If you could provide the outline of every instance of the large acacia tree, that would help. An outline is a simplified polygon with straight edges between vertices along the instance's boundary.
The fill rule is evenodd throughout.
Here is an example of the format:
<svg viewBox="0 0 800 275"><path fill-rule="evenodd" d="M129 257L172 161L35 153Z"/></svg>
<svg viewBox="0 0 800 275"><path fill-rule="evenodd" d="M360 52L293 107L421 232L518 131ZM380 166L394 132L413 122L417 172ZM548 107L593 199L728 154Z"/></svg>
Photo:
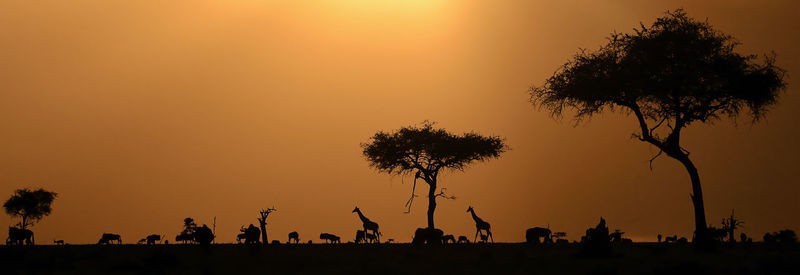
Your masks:
<svg viewBox="0 0 800 275"><path fill-rule="evenodd" d="M472 163L499 157L508 148L503 139L499 137L488 137L473 133L467 133L459 135L450 133L443 129L433 127L434 123L424 122L421 127L413 126L404 127L394 132L377 132L368 143L362 144L363 154L374 168L382 172L393 174L402 175L414 173L414 182L412 188L412 195L408 205L413 201L417 179L421 179L429 185L427 220L428 228L434 229L434 214L437 197L444 196L444 192L436 193L439 172L443 169L447 170L462 171Z"/></svg>
<svg viewBox="0 0 800 275"><path fill-rule="evenodd" d="M738 41L714 28L706 21L698 21L691 18L682 10L675 10L658 19L648 27L642 24L631 33L612 33L605 46L593 52L582 50L559 69L541 85L530 88L531 102L536 106L548 110L553 117L560 118L565 110L574 111L577 122L605 111L617 111L634 116L638 127L635 137L660 149L650 161L663 154L675 159L683 165L690 176L696 227L695 234L696 241L710 240L707 229L700 178L697 168L689 157L689 151L681 146L681 134L684 129L695 123L711 123L718 119L746 116L754 122L763 117L768 109L777 102L780 92L785 86L783 70L775 65L774 54L760 58L754 55L744 55L736 52Z"/></svg>
<svg viewBox="0 0 800 275"><path fill-rule="evenodd" d="M25 188L21 189L15 190L14 194L3 204L6 212L13 217L20 217L21 221L19 224L20 228L24 230L52 212L52 208L51 206L57 195L55 192L50 192L43 189L33 190Z"/></svg>

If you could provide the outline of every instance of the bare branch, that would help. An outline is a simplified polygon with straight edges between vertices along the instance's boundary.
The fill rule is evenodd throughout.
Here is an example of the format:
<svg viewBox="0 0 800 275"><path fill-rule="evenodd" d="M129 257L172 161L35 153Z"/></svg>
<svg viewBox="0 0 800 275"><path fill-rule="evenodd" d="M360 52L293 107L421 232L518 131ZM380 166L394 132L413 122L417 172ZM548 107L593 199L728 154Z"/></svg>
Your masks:
<svg viewBox="0 0 800 275"><path fill-rule="evenodd" d="M441 188L440 192L434 195L436 197L441 197L445 199L455 200L457 198L454 196L450 196L446 195L446 188Z"/></svg>
<svg viewBox="0 0 800 275"><path fill-rule="evenodd" d="M652 172L653 169L653 161L660 156L663 152L663 150L659 149L659 152L653 157L649 160L649 167Z"/></svg>

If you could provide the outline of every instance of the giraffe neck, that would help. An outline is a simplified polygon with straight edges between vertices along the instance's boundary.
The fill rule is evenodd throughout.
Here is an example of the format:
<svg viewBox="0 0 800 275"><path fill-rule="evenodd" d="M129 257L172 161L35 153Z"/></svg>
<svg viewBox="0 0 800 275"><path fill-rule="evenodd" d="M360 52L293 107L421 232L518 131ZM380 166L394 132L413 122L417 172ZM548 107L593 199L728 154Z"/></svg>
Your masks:
<svg viewBox="0 0 800 275"><path fill-rule="evenodd" d="M368 221L370 220L366 218L359 209L359 210L356 211L359 217L362 221L363 222Z"/></svg>
<svg viewBox="0 0 800 275"><path fill-rule="evenodd" d="M475 214L474 210L471 210L470 212L472 216L472 217L476 222L480 222L482 220Z"/></svg>

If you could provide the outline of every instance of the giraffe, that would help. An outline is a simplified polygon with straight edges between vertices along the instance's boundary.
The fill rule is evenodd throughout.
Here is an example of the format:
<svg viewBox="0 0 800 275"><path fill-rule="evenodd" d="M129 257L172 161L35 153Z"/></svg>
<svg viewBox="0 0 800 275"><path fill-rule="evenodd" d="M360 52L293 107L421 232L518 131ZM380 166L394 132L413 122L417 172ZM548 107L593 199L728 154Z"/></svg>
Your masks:
<svg viewBox="0 0 800 275"><path fill-rule="evenodd" d="M470 212L476 224L476 232L475 239L473 242L477 241L478 234L481 233L482 230L486 232L486 235L490 238L493 244L493 239L492 234L490 230L490 224L487 222L479 218L475 213L473 207L469 206L466 212Z"/></svg>
<svg viewBox="0 0 800 275"><path fill-rule="evenodd" d="M377 244L378 243L380 243L380 235L379 228L378 224L370 220L363 215L361 211L358 207L355 207L353 211L351 212L357 213L359 217L363 224L364 231L367 232L372 231L376 237Z"/></svg>

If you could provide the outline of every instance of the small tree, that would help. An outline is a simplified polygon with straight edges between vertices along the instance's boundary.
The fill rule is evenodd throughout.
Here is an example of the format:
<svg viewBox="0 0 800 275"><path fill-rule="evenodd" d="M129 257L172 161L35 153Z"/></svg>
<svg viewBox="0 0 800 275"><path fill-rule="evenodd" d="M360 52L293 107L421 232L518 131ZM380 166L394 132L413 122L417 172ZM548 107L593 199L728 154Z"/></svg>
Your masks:
<svg viewBox="0 0 800 275"><path fill-rule="evenodd" d="M33 191L29 189L25 188L15 190L14 194L5 202L3 206L6 212L13 217L21 217L22 221L19 223L19 227L23 230L32 225L51 213L52 209L51 205L58 193L47 191L41 188Z"/></svg>
<svg viewBox="0 0 800 275"><path fill-rule="evenodd" d="M736 229L742 227L744 223L744 222L740 220L735 218L734 214L734 210L732 210L730 216L727 218L723 218L722 223L722 228L726 233L728 236L728 242L730 243L734 243L735 241L734 234Z"/></svg>
<svg viewBox="0 0 800 275"><path fill-rule="evenodd" d="M754 122L763 117L768 108L777 102L780 91L785 87L783 70L775 65L774 56L768 56L760 63L755 55L742 55L734 51L739 42L715 29L707 22L694 21L681 9L657 19L649 28L642 25L630 34L612 33L608 43L595 52L581 51L541 85L530 89L531 100L534 105L549 110L552 117L560 117L565 109L575 109L577 121L605 111L619 110L626 114L633 114L640 130L635 137L658 148L660 152L649 161L651 162L662 153L679 161L686 168L691 180L696 229L696 241L710 240L707 228L699 174L686 149L680 145L681 131L694 123L710 123L724 117L735 118L742 114L750 115Z"/></svg>
<svg viewBox="0 0 800 275"><path fill-rule="evenodd" d="M476 161L484 161L491 158L495 158L508 149L503 139L496 137L485 137L475 133L469 133L457 135L433 127L434 123L424 122L421 127L408 126L391 133L383 132L378 132L371 138L370 142L362 144L363 154L373 167L384 173L401 175L415 173L411 198L407 204L410 210L414 195L417 179L421 179L429 185L427 218L428 228L434 229L434 214L437 197L447 197L444 192L436 193L439 172L443 169L462 171L470 164Z"/></svg>

